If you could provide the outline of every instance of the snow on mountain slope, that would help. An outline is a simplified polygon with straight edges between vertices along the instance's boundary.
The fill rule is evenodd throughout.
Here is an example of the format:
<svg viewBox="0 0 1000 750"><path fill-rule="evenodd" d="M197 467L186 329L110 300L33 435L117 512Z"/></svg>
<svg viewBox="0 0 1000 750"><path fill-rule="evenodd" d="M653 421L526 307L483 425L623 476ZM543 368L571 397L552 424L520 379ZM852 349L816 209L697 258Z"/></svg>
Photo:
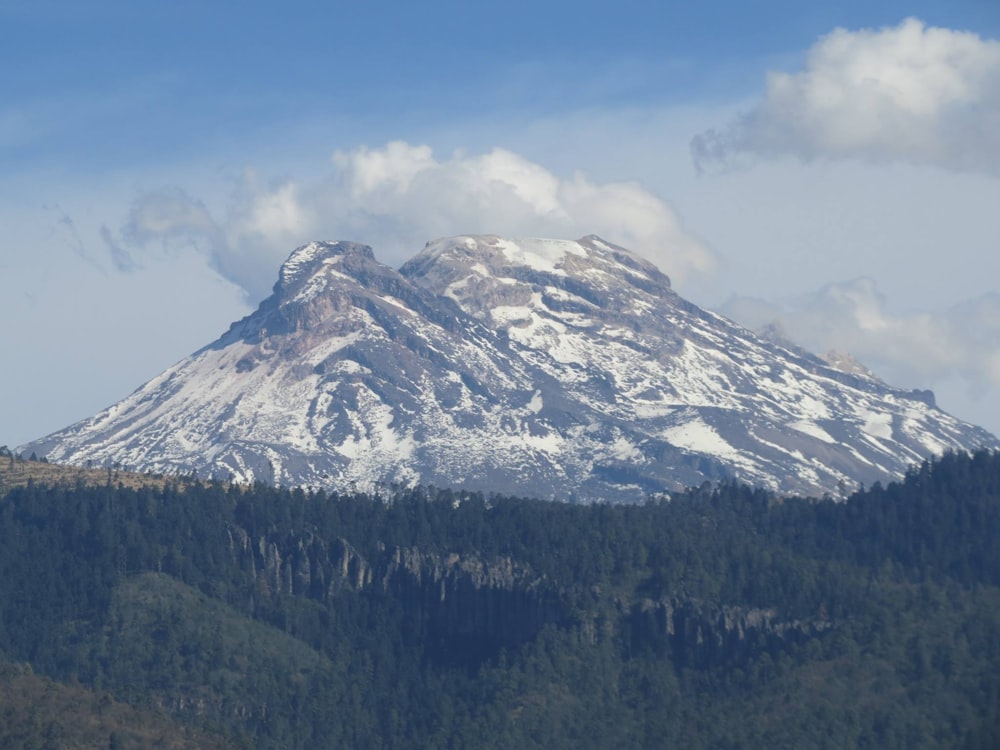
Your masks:
<svg viewBox="0 0 1000 750"><path fill-rule="evenodd" d="M381 484L419 482L562 499L636 500L651 492L732 477L785 492L818 493L899 475L912 463L945 450L1000 446L993 436L937 410L924 394L892 389L874 378L835 369L816 357L771 343L680 298L654 265L596 237L566 241L478 236L435 240L398 271L378 263L368 247L347 242L311 243L295 251L282 267L272 296L215 342L177 364L101 414L24 447L57 461L116 463L144 470L177 471L308 486L375 488Z"/></svg>
<svg viewBox="0 0 1000 750"><path fill-rule="evenodd" d="M434 242L400 271L437 295L453 298L467 313L508 337L516 353L571 391L577 401L634 431L645 460L630 459L629 472L670 454L683 465L695 459L700 472L713 477L736 475L747 481L793 491L815 491L901 473L909 464L949 448L997 445L996 439L949 416L927 403L927 394L891 388L872 377L844 372L815 357L769 343L726 319L686 302L671 289L669 279L651 264L594 236L575 242L513 241L492 237L462 237Z"/></svg>

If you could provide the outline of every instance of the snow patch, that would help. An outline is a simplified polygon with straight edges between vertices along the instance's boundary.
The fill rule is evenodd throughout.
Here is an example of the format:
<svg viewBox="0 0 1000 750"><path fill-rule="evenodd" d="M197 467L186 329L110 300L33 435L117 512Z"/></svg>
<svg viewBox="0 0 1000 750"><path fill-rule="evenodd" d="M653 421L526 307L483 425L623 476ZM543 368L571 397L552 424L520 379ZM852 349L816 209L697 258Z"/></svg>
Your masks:
<svg viewBox="0 0 1000 750"><path fill-rule="evenodd" d="M280 268L279 276L282 286L286 286L296 281L306 266L333 249L337 243L311 242L294 251Z"/></svg>
<svg viewBox="0 0 1000 750"><path fill-rule="evenodd" d="M531 239L526 239L513 240L497 239L496 246L512 264L527 267L538 271L566 275L564 271L560 268L567 255L586 256L586 250L576 242L563 240Z"/></svg>
<svg viewBox="0 0 1000 750"><path fill-rule="evenodd" d="M536 390L526 407L531 412L537 414L540 412L543 407L543 401L541 391Z"/></svg>
<svg viewBox="0 0 1000 750"><path fill-rule="evenodd" d="M694 452L728 458L736 458L740 456L739 452L730 444L712 427L698 417L684 424L663 430L662 436L671 444Z"/></svg>
<svg viewBox="0 0 1000 750"><path fill-rule="evenodd" d="M787 425L793 429L830 444L833 444L837 442L828 432L814 422L807 420L797 420L799 421L791 422Z"/></svg>
<svg viewBox="0 0 1000 750"><path fill-rule="evenodd" d="M891 440L893 436L892 423L892 415L888 413L867 412L864 416L865 421L862 430L867 434L873 437L887 440Z"/></svg>
<svg viewBox="0 0 1000 750"><path fill-rule="evenodd" d="M608 454L609 456L622 461L642 461L644 457L642 453L635 444L623 436L618 435L608 448Z"/></svg>

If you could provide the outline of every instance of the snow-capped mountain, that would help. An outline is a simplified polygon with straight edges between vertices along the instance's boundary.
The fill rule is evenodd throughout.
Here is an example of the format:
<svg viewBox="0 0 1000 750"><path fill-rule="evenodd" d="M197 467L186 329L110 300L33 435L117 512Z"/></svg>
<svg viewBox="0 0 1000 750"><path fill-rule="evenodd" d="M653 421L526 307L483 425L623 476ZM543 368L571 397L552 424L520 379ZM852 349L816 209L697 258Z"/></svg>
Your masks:
<svg viewBox="0 0 1000 750"><path fill-rule="evenodd" d="M898 476L915 462L950 449L1000 448L998 439L935 408L931 394L894 389L858 368L846 372L802 351L768 340L678 297L666 276L647 261L593 236L570 241L467 236L434 241L398 271L377 262L369 247L346 242L312 243L294 251L282 267L272 296L215 342L180 362L97 416L23 447L56 461L114 463L142 470L191 473L303 486L372 489L382 484L423 483L560 499L635 500L654 492L730 477L788 493L823 493Z"/></svg>

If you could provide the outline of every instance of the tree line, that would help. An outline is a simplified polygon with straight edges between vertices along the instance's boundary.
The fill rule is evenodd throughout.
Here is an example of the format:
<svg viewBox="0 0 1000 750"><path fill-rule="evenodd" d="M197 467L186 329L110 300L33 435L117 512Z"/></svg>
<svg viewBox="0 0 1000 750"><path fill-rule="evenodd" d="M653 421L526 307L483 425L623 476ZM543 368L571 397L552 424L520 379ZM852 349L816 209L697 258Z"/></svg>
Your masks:
<svg viewBox="0 0 1000 750"><path fill-rule="evenodd" d="M1000 747L1000 453L948 454L913 469L899 482L862 489L842 502L784 497L729 481L631 505L573 505L425 486L377 494L316 492L200 481L136 487L33 482L7 490L0 503L0 660L62 685L105 693L138 711L152 711L237 747ZM28 720L7 714L0 724Z"/></svg>

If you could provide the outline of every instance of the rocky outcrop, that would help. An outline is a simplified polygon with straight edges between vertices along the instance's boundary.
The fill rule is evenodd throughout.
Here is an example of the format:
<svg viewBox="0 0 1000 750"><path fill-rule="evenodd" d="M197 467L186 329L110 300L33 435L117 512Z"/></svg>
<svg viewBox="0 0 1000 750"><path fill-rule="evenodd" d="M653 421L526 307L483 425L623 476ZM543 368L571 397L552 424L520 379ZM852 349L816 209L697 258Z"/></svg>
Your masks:
<svg viewBox="0 0 1000 750"><path fill-rule="evenodd" d="M329 544L308 532L295 538L277 539L265 535L254 538L241 526L228 529L229 550L235 562L250 576L256 601L279 596L305 596L331 605L338 597L356 595L394 598L407 614L409 637L434 644L439 656L461 661L486 658L504 648L512 649L532 639L547 623L570 624L558 591L526 566L508 557L485 558L475 555L429 553L415 548L378 546L374 555L365 557L347 540L340 538Z"/></svg>
<svg viewBox="0 0 1000 750"><path fill-rule="evenodd" d="M505 649L513 649L531 640L548 624L577 630L582 641L594 644L601 638L621 637L627 648L668 652L679 667L706 667L739 662L762 649L774 651L816 636L833 627L829 619L788 619L774 609L733 605L713 605L681 596L616 598L611 602L597 588L586 598L594 606L579 608L580 598L562 590L521 563L505 555L488 559L474 554L437 554L415 548L378 545L374 555L365 556L342 537L329 544L309 533L283 540L261 536L254 539L238 526L229 530L230 550L243 569L251 575L257 597L305 596L335 605L338 597L360 595L392 598L404 609L410 639L424 643L438 658L477 663Z"/></svg>
<svg viewBox="0 0 1000 750"><path fill-rule="evenodd" d="M818 635L832 626L828 620L818 619L808 621L783 619L776 610L732 605L710 605L688 599L673 597L653 600L645 598L635 602L618 604L631 642L637 647L668 651L677 667L705 668L724 664L739 663L762 650L773 651Z"/></svg>

